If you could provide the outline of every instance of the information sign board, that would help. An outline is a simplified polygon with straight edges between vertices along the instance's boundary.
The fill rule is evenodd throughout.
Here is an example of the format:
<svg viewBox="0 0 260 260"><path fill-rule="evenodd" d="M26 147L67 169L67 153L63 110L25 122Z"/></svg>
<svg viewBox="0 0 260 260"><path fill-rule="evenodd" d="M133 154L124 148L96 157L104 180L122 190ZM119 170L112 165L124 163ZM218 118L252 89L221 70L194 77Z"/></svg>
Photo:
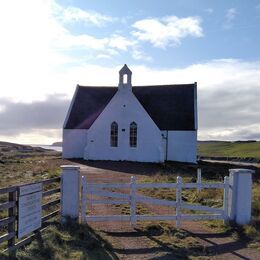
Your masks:
<svg viewBox="0 0 260 260"><path fill-rule="evenodd" d="M39 184L35 184L27 185L19 187L18 210L18 238L20 238L41 227L42 209L42 183L37 183Z"/></svg>

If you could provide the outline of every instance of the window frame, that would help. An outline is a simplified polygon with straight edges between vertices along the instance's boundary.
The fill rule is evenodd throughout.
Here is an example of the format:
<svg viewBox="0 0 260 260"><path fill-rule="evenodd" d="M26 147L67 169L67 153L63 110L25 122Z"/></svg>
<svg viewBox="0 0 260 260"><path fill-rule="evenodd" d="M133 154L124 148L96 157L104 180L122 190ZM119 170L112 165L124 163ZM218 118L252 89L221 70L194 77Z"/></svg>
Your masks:
<svg viewBox="0 0 260 260"><path fill-rule="evenodd" d="M117 122L113 121L110 126L110 146L113 147L118 147L118 126Z"/></svg>
<svg viewBox="0 0 260 260"><path fill-rule="evenodd" d="M129 129L129 146L132 148L136 148L137 146L137 123L133 121L134 122L131 122Z"/></svg>

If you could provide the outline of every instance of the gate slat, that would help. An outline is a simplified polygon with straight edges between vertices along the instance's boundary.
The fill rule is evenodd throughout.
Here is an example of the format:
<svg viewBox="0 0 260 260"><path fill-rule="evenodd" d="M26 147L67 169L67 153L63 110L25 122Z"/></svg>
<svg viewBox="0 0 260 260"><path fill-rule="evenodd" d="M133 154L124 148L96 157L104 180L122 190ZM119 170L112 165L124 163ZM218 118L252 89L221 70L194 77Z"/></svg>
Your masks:
<svg viewBox="0 0 260 260"><path fill-rule="evenodd" d="M92 184L87 184L87 189L94 190L94 189L98 189L115 188L130 188L130 184L128 183L104 183L100 184L96 183L90 183Z"/></svg>
<svg viewBox="0 0 260 260"><path fill-rule="evenodd" d="M222 183L211 183L213 184L205 183L199 183L201 184L195 183L183 183L182 186L182 188L187 189L194 189L201 188L199 189L214 188L224 188L224 184Z"/></svg>
<svg viewBox="0 0 260 260"><path fill-rule="evenodd" d="M138 196L140 195L136 196L136 201L139 202L154 204L167 206L171 206L175 207L176 205L176 201L171 201L160 199L153 198L145 196Z"/></svg>
<svg viewBox="0 0 260 260"><path fill-rule="evenodd" d="M223 214L193 214L191 215L181 215L181 219L184 220L210 220L223 219Z"/></svg>
<svg viewBox="0 0 260 260"><path fill-rule="evenodd" d="M87 215L86 218L87 223L89 221L130 221L130 215L109 215L103 216L97 215L93 216L95 215Z"/></svg>
<svg viewBox="0 0 260 260"><path fill-rule="evenodd" d="M102 190L87 190L86 193L89 194L96 195L100 196L105 197L117 198L130 199L130 195L128 194L121 193L117 192L106 191Z"/></svg>
<svg viewBox="0 0 260 260"><path fill-rule="evenodd" d="M177 186L177 184L175 183L143 183L141 184L136 184L137 188L176 188Z"/></svg>
<svg viewBox="0 0 260 260"><path fill-rule="evenodd" d="M145 221L160 220L176 220L177 218L177 216L175 215L138 215L136 216L138 221Z"/></svg>
<svg viewBox="0 0 260 260"><path fill-rule="evenodd" d="M131 202L128 200L101 200L87 199L87 203L96 204L128 204Z"/></svg>
<svg viewBox="0 0 260 260"><path fill-rule="evenodd" d="M185 203L182 203L181 206L182 209L195 210L201 211L212 212L218 213L222 214L223 213L223 209L219 208L214 208L206 206L198 205L193 205Z"/></svg>

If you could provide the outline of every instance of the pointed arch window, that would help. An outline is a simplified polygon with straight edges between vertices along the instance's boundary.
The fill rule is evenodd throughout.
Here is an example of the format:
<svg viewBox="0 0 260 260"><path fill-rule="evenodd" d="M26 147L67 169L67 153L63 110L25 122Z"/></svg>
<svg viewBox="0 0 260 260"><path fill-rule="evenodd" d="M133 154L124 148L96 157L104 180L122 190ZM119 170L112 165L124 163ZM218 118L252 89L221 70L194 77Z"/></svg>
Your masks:
<svg viewBox="0 0 260 260"><path fill-rule="evenodd" d="M133 121L130 125L130 133L129 137L130 147L137 147L137 124L134 122Z"/></svg>
<svg viewBox="0 0 260 260"><path fill-rule="evenodd" d="M112 122L111 126L110 137L110 145L113 147L117 147L118 145L118 124L116 122Z"/></svg>

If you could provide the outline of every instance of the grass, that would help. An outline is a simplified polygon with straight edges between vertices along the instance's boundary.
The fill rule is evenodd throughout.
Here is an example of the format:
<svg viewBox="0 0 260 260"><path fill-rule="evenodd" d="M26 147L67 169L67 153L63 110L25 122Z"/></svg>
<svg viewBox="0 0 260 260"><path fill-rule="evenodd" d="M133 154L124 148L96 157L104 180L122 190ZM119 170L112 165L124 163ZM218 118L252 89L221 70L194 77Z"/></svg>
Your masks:
<svg viewBox="0 0 260 260"><path fill-rule="evenodd" d="M52 225L42 232L43 233L29 245L19 250L17 254L17 259L105 259L118 259L115 254L111 251L111 245L103 239L88 226L74 223L69 221L66 225L62 225L58 222L53 222ZM68 162L63 160L60 153L53 151L49 151L39 148L34 148L26 146L0 142L0 188L24 183L28 183L36 181L60 176L60 165ZM53 200L59 198L59 194L55 194L43 199L43 204L49 200ZM43 212L44 216L51 211L58 210L57 205ZM0 195L0 203L7 202L7 195ZM0 212L0 219L7 217L7 210ZM52 189L58 186L56 183L45 186L46 189ZM1 235L7 232L6 227L1 227L0 234ZM2 251L7 246L6 242L0 245ZM5 254L0 255L0 259L8 258Z"/></svg>
<svg viewBox="0 0 260 260"><path fill-rule="evenodd" d="M211 141L213 142L199 142L198 145L198 154L201 156L208 156L233 157L237 157L244 158L248 157L253 158L260 160L260 141L256 142L227 142L221 141L217 142Z"/></svg>
<svg viewBox="0 0 260 260"><path fill-rule="evenodd" d="M87 225L73 224L62 225L57 222L53 222L51 226L29 245L19 251L17 255L19 259L117 259L117 257L113 252L112 246L104 239L105 235L101 233L97 233ZM60 165L66 163L61 157L60 153L28 148L24 149L20 146L12 146L0 143L0 187L4 187L24 183L60 176ZM169 255L177 258L202 259L211 259L213 252L211 252L199 244L194 236L182 230L178 230L174 228L166 222L162 223L146 223L138 223L137 231L141 233L149 238L153 246L159 245L167 251ZM252 224L240 227L238 226L225 226L222 221L205 221L204 226L218 233L222 233L234 239L245 241L249 247L260 250L260 168L252 168L257 171L254 176L252 210ZM196 166L168 163L161 166L160 171L156 174L145 176L139 175L138 182L176 182L177 175L182 176L184 182L196 182ZM187 202L215 207L221 207L223 199L223 191L212 189L199 192L196 190L184 190L182 198ZM208 163L203 163L199 166L202 168L202 176L204 182L216 182L223 181L224 176L228 174L229 165ZM170 200L175 200L175 189L143 189L142 192L146 195L158 198ZM137 205L137 214L154 214L150 208L147 208L142 205ZM114 209L119 211L123 214L129 214L129 206L113 205ZM7 210L0 212L0 219L6 216ZM6 196L0 196L0 203L5 202L7 198Z"/></svg>
<svg viewBox="0 0 260 260"><path fill-rule="evenodd" d="M82 225L68 220L67 224L62 224L59 222L53 222L51 226L46 230L41 233L31 244L17 251L17 259L20 260L39 259L37 260L54 259L58 260L67 259L119 259L113 252L112 246L100 236L95 232L87 225ZM0 257L8 259L6 255L2 254Z"/></svg>

